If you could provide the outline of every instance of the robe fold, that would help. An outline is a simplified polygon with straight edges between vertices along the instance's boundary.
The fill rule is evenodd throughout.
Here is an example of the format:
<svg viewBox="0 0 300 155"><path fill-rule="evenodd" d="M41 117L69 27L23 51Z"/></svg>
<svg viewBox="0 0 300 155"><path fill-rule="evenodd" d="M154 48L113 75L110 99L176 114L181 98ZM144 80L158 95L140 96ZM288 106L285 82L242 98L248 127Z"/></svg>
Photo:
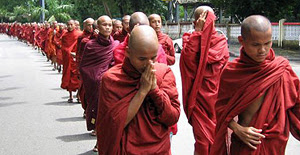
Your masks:
<svg viewBox="0 0 300 155"><path fill-rule="evenodd" d="M85 95L84 96L87 102L86 112L86 116L87 126L88 131L95 129L95 121L97 117L97 111L99 95L99 87L100 83L103 73L107 71L113 64L113 50L120 42L116 41L111 37L108 40L98 34L97 38L91 40L87 43L83 52L82 59L79 69L80 69L80 73L82 80L83 87L85 91Z"/></svg>
<svg viewBox="0 0 300 155"><path fill-rule="evenodd" d="M171 38L168 35L161 32L157 34L159 42L162 46L166 54L167 60L167 64L170 65L174 65L175 63L175 51L173 46L173 42Z"/></svg>
<svg viewBox="0 0 300 155"><path fill-rule="evenodd" d="M274 51L271 49L265 61L261 63L257 63L248 56L247 56L242 47L241 52L241 56L233 61L228 63L221 76L220 87L218 96L218 100L216 104L217 120L215 142L211 150L212 155L230 154L244 154L259 155L263 154L270 155L280 155L284 154L290 131L296 139L300 140L300 119L299 80L286 59L282 57L275 57ZM261 140L262 144L256 145L257 150L253 150L245 144L234 134L232 134L231 146L228 131L228 126L230 121L241 113L257 99L263 95L265 95L260 108L255 114L250 122L249 126L259 129L262 129L262 134L267 137Z"/></svg>
<svg viewBox="0 0 300 155"><path fill-rule="evenodd" d="M123 29L120 31L116 31L113 35L114 40L117 40L121 43L124 41L128 34L128 32Z"/></svg>
<svg viewBox="0 0 300 155"><path fill-rule="evenodd" d="M78 37L82 34L82 32L78 30L72 30L74 31L69 31L65 33L62 37L62 49L61 47L63 58L63 74L62 79L61 88L65 89L68 91L76 91L79 87L79 81L77 71L76 59L71 56L71 52L76 53L77 49L77 41Z"/></svg>
<svg viewBox="0 0 300 155"><path fill-rule="evenodd" d="M130 63L129 59L125 58L124 63L115 66L110 69L103 75L100 90L100 95L98 107L97 126L97 137L99 154L112 155L135 154L171 154L170 149L170 142L169 127L173 125L178 121L180 113L180 106L176 87L175 78L171 70L167 65L159 63L155 63L157 83L157 88L149 92L142 104L139 110L132 120L125 126L126 119L130 102L137 92L139 88L139 83L141 75Z"/></svg>
<svg viewBox="0 0 300 155"><path fill-rule="evenodd" d="M47 46L48 54L48 55L50 59L54 57L56 57L56 47L54 41L55 34L56 34L58 30L57 28L53 29L51 28L48 34L48 40L47 38L48 42Z"/></svg>
<svg viewBox="0 0 300 155"><path fill-rule="evenodd" d="M57 31L54 37L54 41L53 41L55 45L56 51L56 61L58 65L64 64L63 63L63 59L61 47L62 47L62 36L68 31L64 30L60 30L58 31Z"/></svg>
<svg viewBox="0 0 300 155"><path fill-rule="evenodd" d="M215 17L213 13L209 12L208 13L205 24L202 31L199 32L195 31L192 33L185 33L183 37L183 48L180 59L180 67L182 82L183 106L189 122L193 127L193 131L195 139L195 151L204 154L208 154L210 145L212 145L214 137L214 130L216 121L215 114L215 104L218 90L221 71L227 62L229 57L229 52L226 38L222 35L218 34L215 29L214 24Z"/></svg>
<svg viewBox="0 0 300 155"><path fill-rule="evenodd" d="M115 65L118 64L124 63L123 62L125 58L126 47L128 47L129 35L124 39L124 41L118 45L115 49L113 53L114 55ZM161 45L159 45L159 48L157 54L157 59L156 57L157 62L167 64L167 58L165 53Z"/></svg>

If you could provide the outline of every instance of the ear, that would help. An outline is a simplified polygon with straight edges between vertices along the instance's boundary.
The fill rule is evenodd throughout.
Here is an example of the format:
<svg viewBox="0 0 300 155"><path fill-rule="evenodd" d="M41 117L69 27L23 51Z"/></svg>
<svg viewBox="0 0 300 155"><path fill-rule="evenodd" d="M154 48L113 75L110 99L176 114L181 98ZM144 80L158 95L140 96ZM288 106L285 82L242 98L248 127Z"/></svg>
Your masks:
<svg viewBox="0 0 300 155"><path fill-rule="evenodd" d="M238 40L241 45L243 45L244 41L244 40L242 36L238 36Z"/></svg>
<svg viewBox="0 0 300 155"><path fill-rule="evenodd" d="M125 49L125 56L128 57L129 57L130 53L130 50L128 46L126 46Z"/></svg>

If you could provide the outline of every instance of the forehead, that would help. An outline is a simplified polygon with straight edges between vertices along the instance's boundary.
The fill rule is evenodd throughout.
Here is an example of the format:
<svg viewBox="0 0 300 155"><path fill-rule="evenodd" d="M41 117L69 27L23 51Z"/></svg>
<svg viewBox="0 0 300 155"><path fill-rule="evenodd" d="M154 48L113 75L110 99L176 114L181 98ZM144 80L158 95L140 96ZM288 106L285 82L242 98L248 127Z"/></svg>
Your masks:
<svg viewBox="0 0 300 155"><path fill-rule="evenodd" d="M161 20L161 17L157 15L153 15L150 19L151 21L156 20L154 21Z"/></svg>
<svg viewBox="0 0 300 155"><path fill-rule="evenodd" d="M246 38L246 40L254 42L267 42L271 40L272 40L272 29L270 28L266 31L260 31L253 29L251 29L249 34Z"/></svg>

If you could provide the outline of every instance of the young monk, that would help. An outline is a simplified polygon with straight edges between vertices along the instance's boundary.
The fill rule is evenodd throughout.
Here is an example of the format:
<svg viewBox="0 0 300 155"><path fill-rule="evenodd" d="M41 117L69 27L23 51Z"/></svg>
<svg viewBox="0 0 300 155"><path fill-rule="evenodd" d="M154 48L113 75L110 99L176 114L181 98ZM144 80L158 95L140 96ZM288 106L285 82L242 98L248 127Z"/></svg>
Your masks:
<svg viewBox="0 0 300 155"><path fill-rule="evenodd" d="M130 33L135 26L142 25L149 25L149 22L147 16L142 12L136 12L132 14L129 23L129 32L125 39L124 40L114 51L114 56L115 64L118 64L123 63L125 56L125 51L128 45L128 42ZM159 47L157 55L157 62L167 64L166 55L161 45L159 45Z"/></svg>
<svg viewBox="0 0 300 155"><path fill-rule="evenodd" d="M171 154L170 147L169 127L173 125L178 121L180 113L180 106L176 87L175 78L171 70L167 65L159 63L155 63L159 45L155 31L149 26L143 25L141 26L136 26L131 33L129 40L129 44L124 62L125 63L114 66L103 75L100 87L100 95L98 108L97 125L97 137L99 154L111 155L122 154Z"/></svg>
<svg viewBox="0 0 300 155"><path fill-rule="evenodd" d="M118 31L113 34L114 41L115 40L119 40L119 42L123 42L125 38L129 32L129 23L130 17L129 15L125 15L122 19L122 25L123 27L121 31Z"/></svg>
<svg viewBox="0 0 300 155"><path fill-rule="evenodd" d="M195 155L204 154L202 155L207 155L212 144L213 144L216 119L215 114L215 104L218 90L221 71L227 62L229 57L228 45L225 37L217 33L215 29L214 22L216 18L211 7L207 6L200 6L195 11L195 23L194 21L195 29L194 33L185 33L183 37L183 48L180 59L180 68L182 81L183 101L183 106L189 122L193 128L193 130L195 141Z"/></svg>
<svg viewBox="0 0 300 155"><path fill-rule="evenodd" d="M60 74L61 71L61 66L63 63L63 58L61 49L62 45L62 36L67 32L64 27L64 24L59 24L59 29L56 33L54 37L54 42L56 49L56 55L57 69Z"/></svg>
<svg viewBox="0 0 300 155"><path fill-rule="evenodd" d="M114 33L122 30L123 29L122 22L119 20L114 20L113 23L113 27L112 34L114 34Z"/></svg>
<svg viewBox="0 0 300 155"><path fill-rule="evenodd" d="M77 69L76 62L74 59L76 54L75 54L77 50L77 41L78 37L83 33L79 30L75 30L75 24L74 20L70 20L67 24L68 30L62 37L62 45L63 63L63 72L62 79L61 88L66 89L69 93L69 97L68 102L72 104L73 100L72 91L76 91L79 87L79 80L77 76L78 76L76 71Z"/></svg>
<svg viewBox="0 0 300 155"><path fill-rule="evenodd" d="M80 72L85 92L85 98L87 103L86 112L87 131L95 130L95 124L97 116L99 93L99 87L100 83L103 73L107 71L113 64L113 50L119 43L118 41L114 41L114 39L110 36L112 31L112 21L108 16L104 15L98 18L97 22L99 33L96 38L89 41L88 42L85 47L80 65Z"/></svg>
<svg viewBox="0 0 300 155"><path fill-rule="evenodd" d="M83 21L83 33L82 35L78 37L77 46L78 44L77 49L76 57L77 67L80 75L79 67L81 62L81 61L84 49L87 42L92 38L94 38L93 28L94 20L93 18L88 18ZM82 106L82 107L84 110L84 118L85 116L85 112L87 105L86 106L85 96L85 92L84 88L82 84L82 79L79 75L80 85L78 91L79 96Z"/></svg>
<svg viewBox="0 0 300 155"><path fill-rule="evenodd" d="M226 67L221 76L220 86L218 98L216 105L217 117L217 121L215 143L211 150L211 154L215 155L226 154L229 150L231 154L257 154L278 155L285 154L285 149L288 139L290 131L294 137L300 140L300 118L299 79L292 69L288 61L282 57L276 57L272 48L272 30L270 21L265 16L253 15L248 17L242 22L241 29L241 35L238 39L242 47L240 53L240 57L229 63ZM227 134L228 127L233 131L231 138L231 146Z"/></svg>
<svg viewBox="0 0 300 155"><path fill-rule="evenodd" d="M162 46L166 54L167 58L167 64L170 65L174 65L175 61L175 51L174 49L172 40L168 35L161 32L162 23L161 18L158 14L152 14L148 17L150 25L150 26L156 31L159 42Z"/></svg>

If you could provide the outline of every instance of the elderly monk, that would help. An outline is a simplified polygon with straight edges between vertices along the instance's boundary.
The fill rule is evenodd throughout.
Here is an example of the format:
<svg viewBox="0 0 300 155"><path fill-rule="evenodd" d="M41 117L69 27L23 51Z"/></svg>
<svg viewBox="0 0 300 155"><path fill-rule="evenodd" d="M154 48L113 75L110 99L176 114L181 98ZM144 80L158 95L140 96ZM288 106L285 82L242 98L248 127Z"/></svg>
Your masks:
<svg viewBox="0 0 300 155"><path fill-rule="evenodd" d="M241 29L241 35L238 39L241 45L240 57L229 63L224 70L221 76L220 86L218 98L216 105L217 117L217 121L215 143L211 150L211 154L215 155L226 154L228 150L232 154L245 154L258 155L262 154L273 155L280 155L284 154L290 131L296 139L300 140L300 100L299 95L300 87L299 79L290 66L289 61L282 57L276 57L272 48L272 30L270 21L265 16L253 15L248 17L242 22ZM231 142L231 146L228 137L228 128L232 129Z"/></svg>
<svg viewBox="0 0 300 155"><path fill-rule="evenodd" d="M80 72L83 84L83 87L85 91L85 97L87 104L86 110L86 114L87 130L90 131L95 129L95 124L97 116L97 112L99 95L99 87L100 83L103 73L107 71L113 64L113 49L120 43L114 40L110 35L112 31L112 21L109 16L103 15L98 18L97 22L99 33L96 38L89 41L88 42L85 47L80 65Z"/></svg>
<svg viewBox="0 0 300 155"><path fill-rule="evenodd" d="M122 22L119 20L114 20L113 23L113 27L112 34L114 34L114 33L122 30L123 29Z"/></svg>
<svg viewBox="0 0 300 155"><path fill-rule="evenodd" d="M175 61L175 51L173 46L173 42L171 38L168 35L161 32L162 23L161 18L158 14L152 14L148 17L150 25L155 31L156 31L159 42L162 46L166 54L167 58L167 64L170 65L174 65Z"/></svg>
<svg viewBox="0 0 300 155"><path fill-rule="evenodd" d="M69 93L69 97L68 102L72 104L73 100L72 91L76 91L79 87L79 81L77 73L77 68L75 60L75 54L77 50L77 41L78 37L83 33L79 30L75 30L75 24L74 20L69 20L67 24L68 30L62 37L62 45L63 65L63 74L62 79L61 88L66 89Z"/></svg>
<svg viewBox="0 0 300 155"><path fill-rule="evenodd" d="M144 13L140 12L136 12L131 15L131 16L129 24L129 33L130 33L135 26L142 25L149 25L149 22L147 17ZM128 34L124 41L114 50L114 56L115 64L118 64L123 63L125 56L125 51L128 46L129 35L130 34ZM161 45L159 45L157 56L157 62L162 63L163 63L167 64L166 55Z"/></svg>
<svg viewBox="0 0 300 155"><path fill-rule="evenodd" d="M82 56L86 43L92 38L94 38L93 29L94 19L92 18L88 18L83 21L83 33L82 35L78 37L77 48L76 59L78 70L81 62ZM82 107L84 110L84 115L83 115L85 118L85 112L87 105L86 106L85 95L85 91L82 84L82 78L78 78L80 79L80 85L78 91L78 92L82 106Z"/></svg>
<svg viewBox="0 0 300 155"><path fill-rule="evenodd" d="M56 55L57 69L60 74L61 70L61 66L63 63L63 58L61 49L62 45L62 36L67 32L64 27L64 24L59 24L59 28L54 37L54 42L56 49Z"/></svg>
<svg viewBox="0 0 300 155"><path fill-rule="evenodd" d="M123 42L125 38L129 32L129 22L131 17L129 15L125 15L122 19L122 25L123 27L121 31L118 31L113 34L113 38L116 40L120 40L118 41Z"/></svg>
<svg viewBox="0 0 300 155"><path fill-rule="evenodd" d="M192 33L185 33L183 37L183 50L180 59L180 68L182 81L183 101L184 109L189 122L193 128L193 130L195 141L195 150L194 154L200 154L207 155L212 144L213 144L216 119L215 114L215 107L221 72L228 60L229 54L227 42L224 36L217 33L215 29L214 22L216 18L212 9L208 6L200 6L195 11L195 31Z"/></svg>
<svg viewBox="0 0 300 155"><path fill-rule="evenodd" d="M171 70L167 65L159 63L155 63L159 44L155 31L148 25L136 26L131 33L124 63L114 66L103 75L100 87L100 96L98 108L97 125L97 137L99 154L106 154L110 155L123 154L171 154L170 147L169 127L173 125L178 121L180 113L180 106L176 87L175 78Z"/></svg>

